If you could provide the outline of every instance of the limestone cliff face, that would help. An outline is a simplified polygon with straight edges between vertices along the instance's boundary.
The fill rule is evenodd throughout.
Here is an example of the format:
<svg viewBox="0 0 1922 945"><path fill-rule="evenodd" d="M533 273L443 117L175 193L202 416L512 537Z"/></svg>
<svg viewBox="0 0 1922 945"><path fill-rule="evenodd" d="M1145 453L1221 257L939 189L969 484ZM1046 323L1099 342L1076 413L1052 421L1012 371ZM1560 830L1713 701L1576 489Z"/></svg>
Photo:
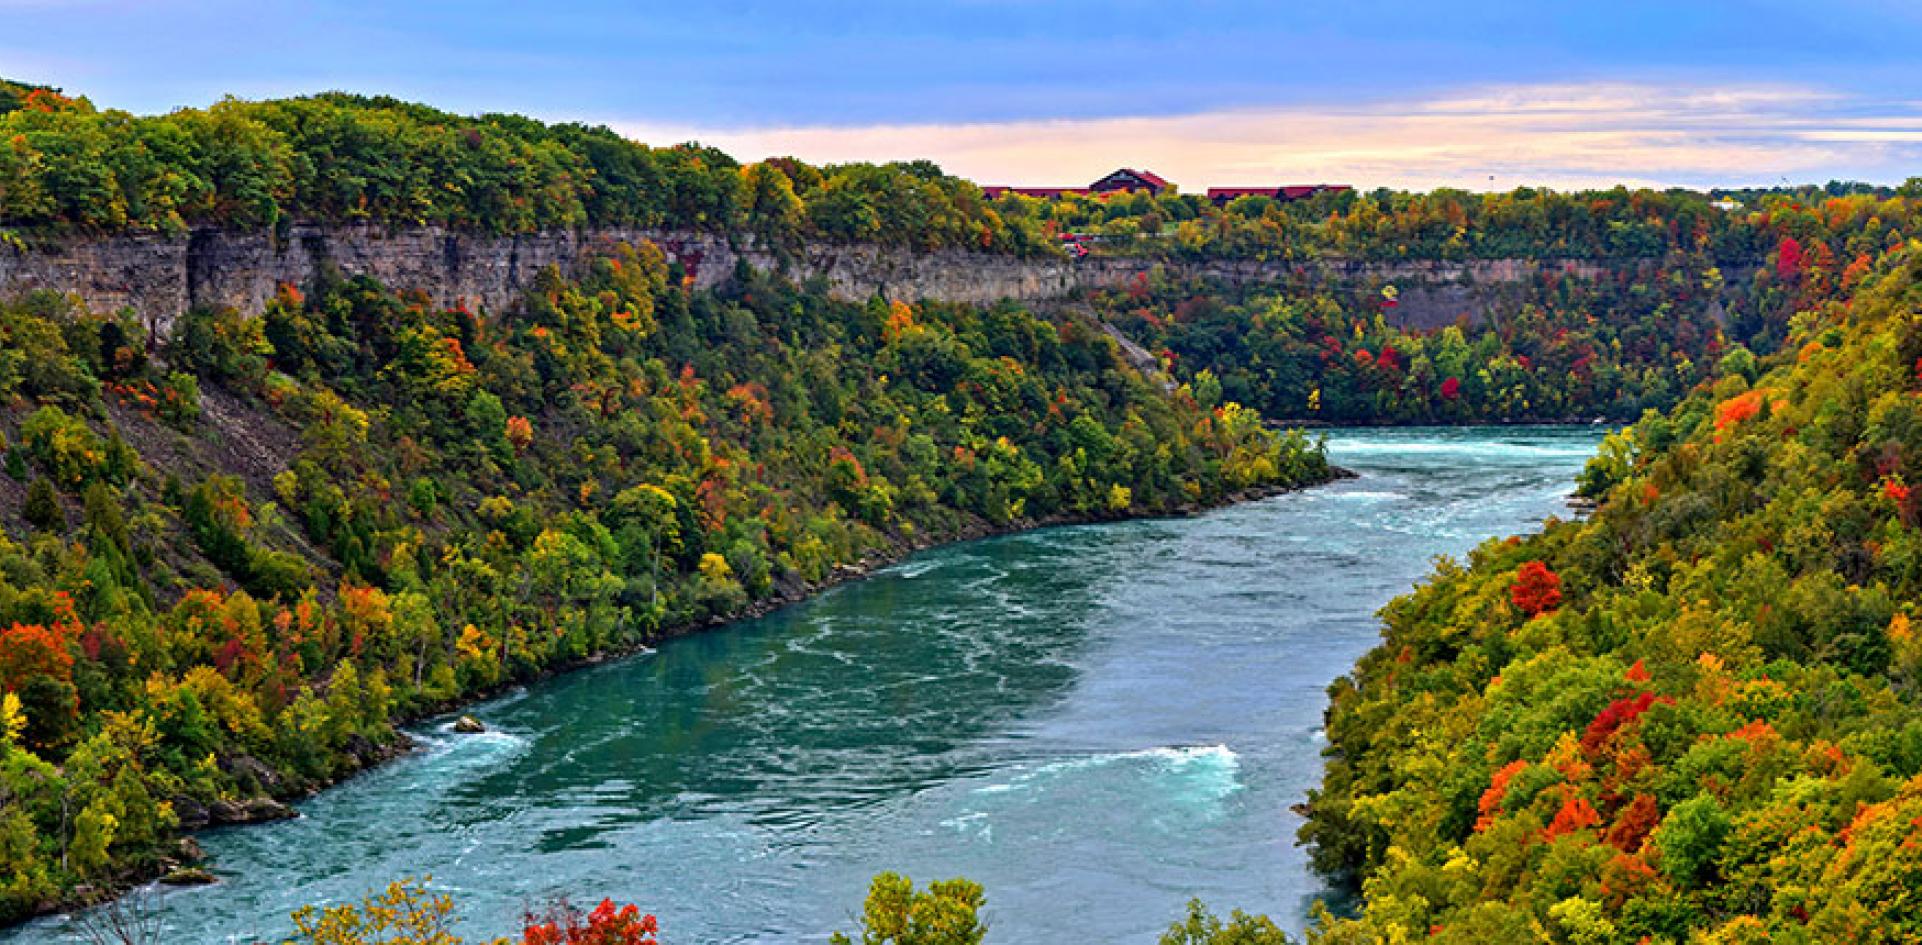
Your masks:
<svg viewBox="0 0 1922 945"><path fill-rule="evenodd" d="M688 269L698 286L711 287L730 277L741 260L759 270L783 272L799 281L820 278L837 298L864 299L876 294L915 301L931 299L984 303L1006 298L1032 300L1065 296L1075 285L1073 266L1064 260L1029 260L960 251L917 253L861 245L811 247L798 259L752 245L736 245L719 236L697 232L614 229L494 236L427 227L399 229L365 225L295 225L282 238L266 231L199 230L179 236L148 234L53 240L25 250L0 246L0 295L11 296L43 288L73 294L96 310L134 309L153 328L164 332L179 313L194 307L233 307L244 312L258 310L282 282L305 287L324 271L371 276L392 287L422 291L441 305L461 302L498 311L512 307L539 272L552 264L569 271L586 258L624 242L653 241Z"/></svg>
<svg viewBox="0 0 1922 945"><path fill-rule="evenodd" d="M78 295L91 309L108 311L131 307L151 324L166 324L177 313L189 307L186 239L153 235L131 235L103 239L71 240L27 250L0 245L0 296L9 297L36 290L51 290Z"/></svg>
<svg viewBox="0 0 1922 945"><path fill-rule="evenodd" d="M1028 259L952 250L924 253L867 245L812 245L797 257L699 232L616 229L494 236L428 227L397 229L376 226L300 224L281 236L265 231L200 230L177 236L146 234L52 240L28 249L0 246L0 297L43 288L75 294L94 310L134 309L156 333L168 331L176 315L193 307L229 307L256 312L283 282L305 287L326 270L371 276L394 288L422 291L442 306L460 302L497 311L512 308L537 274L551 264L566 270L619 243L651 240L687 269L698 286L711 287L729 279L739 263L804 281L818 278L836 298L862 300L877 294L896 299L988 303L1004 299L1040 301L1062 298L1083 287L1118 286L1156 264L1127 258ZM1380 283L1394 283L1402 293L1393 317L1406 327L1431 328L1465 316L1472 322L1513 302L1522 288L1547 269L1593 278L1606 276L1637 263L1502 260L1369 262L1219 260L1165 265L1174 277L1207 277L1240 284L1333 280L1368 291Z"/></svg>

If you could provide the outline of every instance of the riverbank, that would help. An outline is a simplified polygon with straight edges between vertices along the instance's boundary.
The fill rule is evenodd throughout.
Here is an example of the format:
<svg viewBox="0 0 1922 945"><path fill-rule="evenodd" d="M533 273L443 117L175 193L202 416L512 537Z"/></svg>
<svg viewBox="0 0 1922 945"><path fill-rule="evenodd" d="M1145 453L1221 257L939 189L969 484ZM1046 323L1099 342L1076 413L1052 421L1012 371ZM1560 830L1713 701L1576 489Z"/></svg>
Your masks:
<svg viewBox="0 0 1922 945"><path fill-rule="evenodd" d="M451 700L422 706L393 720L392 737L378 741L364 740L349 753L356 767L331 779L304 783L286 782L265 766L245 756L226 762L247 769L257 782L281 784L282 788L265 795L204 805L186 798L173 799L182 816L182 836L175 855L118 878L110 887L94 886L65 901L48 904L35 915L46 915L96 905L174 872L208 864L192 836L207 829L270 823L299 816L288 804L307 799L413 752L419 748L404 727L444 716L540 681L628 658L666 642L761 617L810 600L835 587L864 578L925 550L989 538L1053 528L1121 521L1189 518L1232 505L1257 501L1354 477L1356 473L1330 464L1325 477L1306 482L1258 486L1226 494L1214 500L1136 512L1051 515L996 524L974 517L943 533L907 536L887 534L888 543L855 561L838 565L819 581L795 581L777 585L773 594L721 615L667 625L645 640L577 660L548 666L535 673Z"/></svg>
<svg viewBox="0 0 1922 945"><path fill-rule="evenodd" d="M736 610L702 619L671 624L643 642L544 668L534 674L411 713L394 721L397 739L408 747L379 757L346 776L273 800L284 801L308 797L412 751L412 741L400 728L435 718L450 715L510 691L547 679L633 656L671 640L757 618L806 602L827 591L896 564L916 553L950 545L1052 528L1113 522L1187 518L1238 504L1262 500L1357 477L1353 471L1330 464L1327 477L1308 482L1259 486L1236 491L1207 503L1191 503L1139 513L1058 514L1037 519L1023 518L999 525L977 518L953 531L933 536L904 537L890 533L890 544L851 563L840 564L820 580L798 582Z"/></svg>
<svg viewBox="0 0 1922 945"><path fill-rule="evenodd" d="M550 679L478 706L490 733L456 738L438 718L409 728L421 744L413 755L298 804L304 817L265 829L213 830L197 836L224 876L221 885L146 897L173 944L283 940L288 912L304 903L356 900L371 882L431 872L474 934L513 928L523 906L559 894L640 902L675 940L761 945L823 939L857 907L874 872L891 869L923 880L962 874L985 885L995 935L1015 942L1152 941L1189 898L1268 914L1293 933L1324 888L1292 841L1299 822L1287 809L1319 781L1326 687L1380 640L1376 609L1430 572L1434 555L1462 556L1487 536L1530 530L1556 514L1599 432L1562 428L1332 430L1328 458L1362 478L1184 518L1063 528L936 548L769 617L692 633L647 654ZM57 918L0 934L0 945L86 945Z"/></svg>

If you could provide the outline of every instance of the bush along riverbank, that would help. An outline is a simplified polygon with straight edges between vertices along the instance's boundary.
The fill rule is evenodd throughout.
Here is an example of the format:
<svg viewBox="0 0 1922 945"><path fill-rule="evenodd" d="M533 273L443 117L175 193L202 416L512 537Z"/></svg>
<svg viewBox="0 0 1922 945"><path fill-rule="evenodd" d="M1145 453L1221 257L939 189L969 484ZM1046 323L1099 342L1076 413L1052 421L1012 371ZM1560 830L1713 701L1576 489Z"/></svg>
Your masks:
<svg viewBox="0 0 1922 945"><path fill-rule="evenodd" d="M918 547L1037 524L1181 513L1333 476L1318 442L1265 429L1251 410L1142 379L1098 330L1016 308L845 302L750 274L718 291L693 291L652 245L624 247L576 273L549 272L513 313L443 309L364 279L281 290L263 312L187 312L170 339L145 339L138 324L42 294L0 304L0 447L0 692L6 693L0 752L0 919L14 920L185 862L175 838L184 827L284 816L277 804L392 756L396 724L550 672L791 601Z"/></svg>

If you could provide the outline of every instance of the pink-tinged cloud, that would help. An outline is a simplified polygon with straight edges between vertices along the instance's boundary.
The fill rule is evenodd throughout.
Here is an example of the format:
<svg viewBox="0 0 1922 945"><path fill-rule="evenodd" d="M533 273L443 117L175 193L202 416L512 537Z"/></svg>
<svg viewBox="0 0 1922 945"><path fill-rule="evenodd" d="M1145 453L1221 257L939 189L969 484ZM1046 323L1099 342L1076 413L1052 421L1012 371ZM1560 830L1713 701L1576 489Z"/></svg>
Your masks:
<svg viewBox="0 0 1922 945"><path fill-rule="evenodd" d="M949 171L985 183L1076 186L1120 165L1151 168L1193 192L1206 187L1327 181L1369 187L1507 189L1517 186L1734 186L1853 179L1895 183L1922 169L1922 104L1864 102L1814 88L1784 86L1682 87L1619 83L1486 88L1416 101L1343 107L1308 106L1148 117L994 123L748 129L662 128L616 123L626 134L652 142L699 139L745 159L790 154L819 163L931 158Z"/></svg>

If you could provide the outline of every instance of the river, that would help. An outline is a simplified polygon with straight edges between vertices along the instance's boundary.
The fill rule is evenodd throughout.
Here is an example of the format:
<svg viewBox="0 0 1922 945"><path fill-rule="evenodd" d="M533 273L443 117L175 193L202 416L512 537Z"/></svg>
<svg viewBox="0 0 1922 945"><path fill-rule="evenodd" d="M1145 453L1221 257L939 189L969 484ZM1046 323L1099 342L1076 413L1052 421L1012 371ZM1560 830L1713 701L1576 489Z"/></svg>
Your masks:
<svg viewBox="0 0 1922 945"><path fill-rule="evenodd" d="M795 608L663 645L659 651L554 679L474 708L491 733L456 737L443 724L417 729L425 750L300 804L300 820L201 834L222 883L153 897L168 944L278 940L298 904L350 899L395 877L424 874L458 899L470 938L510 932L524 905L560 891L590 905L605 895L655 911L671 944L824 942L830 930L851 928L871 874L893 868L921 881L962 874L986 886L990 943L1151 943L1193 895L1218 908L1266 912L1295 930L1322 889L1293 840L1301 819L1290 811L1319 777L1324 687L1378 639L1374 610L1424 576L1435 554L1461 554L1484 538L1530 529L1557 513L1599 430L1564 428L1332 430L1331 457L1360 478L1189 518L1049 529L932 550ZM11 945L65 937L57 918L0 934Z"/></svg>

